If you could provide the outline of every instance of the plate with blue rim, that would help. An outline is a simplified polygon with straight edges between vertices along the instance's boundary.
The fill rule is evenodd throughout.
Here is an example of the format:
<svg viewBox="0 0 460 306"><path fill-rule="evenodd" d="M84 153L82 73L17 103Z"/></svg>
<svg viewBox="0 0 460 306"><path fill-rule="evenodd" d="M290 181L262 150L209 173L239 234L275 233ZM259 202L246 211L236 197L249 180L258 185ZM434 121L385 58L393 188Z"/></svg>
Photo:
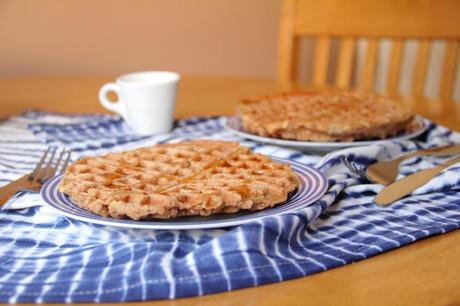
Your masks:
<svg viewBox="0 0 460 306"><path fill-rule="evenodd" d="M300 181L299 188L290 196L286 202L273 207L258 211L245 211L234 213L209 215L205 217L201 216L191 216L168 219L136 220L105 217L91 212L81 208L74 203L70 197L58 190L58 186L62 178L62 174L54 177L46 182L41 190L41 195L47 205L66 217L85 222L102 225L127 228L146 229L161 229L165 230L219 228L230 227L256 221L267 217L294 212L302 209L312 204L321 198L326 192L328 185L327 179L319 170L299 162L286 159L272 157L272 159L283 163L289 163L298 176Z"/></svg>
<svg viewBox="0 0 460 306"><path fill-rule="evenodd" d="M277 138L265 137L261 136L245 131L243 127L241 118L238 116L231 116L226 118L224 125L225 128L234 134L247 139L267 144L291 148L302 151L321 152L325 153L352 147L373 145L388 141L406 140L418 137L426 131L428 127L422 117L416 116L415 120L417 120L419 124L419 128L409 133L404 133L396 136L383 139L368 140L344 142L317 142L307 141L289 140Z"/></svg>

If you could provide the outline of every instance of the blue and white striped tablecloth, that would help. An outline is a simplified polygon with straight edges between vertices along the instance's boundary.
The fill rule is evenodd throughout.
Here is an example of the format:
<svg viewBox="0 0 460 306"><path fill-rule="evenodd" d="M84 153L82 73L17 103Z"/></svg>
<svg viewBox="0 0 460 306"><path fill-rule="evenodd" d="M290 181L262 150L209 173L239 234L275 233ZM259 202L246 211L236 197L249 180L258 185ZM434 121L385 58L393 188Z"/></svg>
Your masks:
<svg viewBox="0 0 460 306"><path fill-rule="evenodd" d="M460 142L460 135L445 128L431 124L427 132L416 141L401 141L361 148L348 149L320 157L277 147L258 144L238 138L222 128L223 118L191 118L180 121L172 133L150 137L140 137L130 131L118 117L103 115L72 115L31 111L0 124L0 185L6 184L31 170L44 149L49 145L72 147L75 159L83 156L101 154L108 151L117 151L164 142L172 142L185 139L202 138L237 140L261 153L292 159L316 166L329 177L330 190L320 201L299 212L265 219L245 225L223 230L162 231L124 229L94 225L62 217L46 206L0 211L0 302L116 302L174 298L201 295L250 287L301 277L364 259L427 237L457 229L460 225L460 165L454 165L408 197L385 209L373 204L373 197L383 186L362 181L340 164L339 155L345 155L364 166L378 159L386 159L414 149ZM401 177L442 162L446 158L424 157L409 160L401 166ZM16 199L13 204L42 203L38 194L28 194Z"/></svg>

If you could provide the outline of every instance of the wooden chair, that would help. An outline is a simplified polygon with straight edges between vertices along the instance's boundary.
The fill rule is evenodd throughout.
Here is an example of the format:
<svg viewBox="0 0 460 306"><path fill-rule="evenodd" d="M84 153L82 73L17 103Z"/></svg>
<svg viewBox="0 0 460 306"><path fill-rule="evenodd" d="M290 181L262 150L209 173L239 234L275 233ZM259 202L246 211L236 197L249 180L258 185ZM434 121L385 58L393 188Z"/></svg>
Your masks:
<svg viewBox="0 0 460 306"><path fill-rule="evenodd" d="M452 0L414 0L410 1L396 0L375 1L363 0L284 0L280 28L278 75L279 80L283 82L295 81L297 74L299 39L308 37L315 39L312 79L314 87L333 86L344 90L353 87L369 91L375 90L375 82L379 39L391 39L392 45L385 92L411 102L418 112L431 117L440 115L441 121L457 122L459 112L453 96L455 78L458 67L458 44L460 36L460 1ZM433 39L442 39L446 41L446 45L442 68L440 87L434 105L432 98L424 97L424 90L427 78L427 68ZM419 42L413 74L410 97L400 97L399 86L405 43L407 39L415 39ZM367 46L360 80L353 86L351 80L354 67L357 39L367 38ZM339 39L339 47L334 84L327 84L327 77L330 59L331 43L333 39Z"/></svg>

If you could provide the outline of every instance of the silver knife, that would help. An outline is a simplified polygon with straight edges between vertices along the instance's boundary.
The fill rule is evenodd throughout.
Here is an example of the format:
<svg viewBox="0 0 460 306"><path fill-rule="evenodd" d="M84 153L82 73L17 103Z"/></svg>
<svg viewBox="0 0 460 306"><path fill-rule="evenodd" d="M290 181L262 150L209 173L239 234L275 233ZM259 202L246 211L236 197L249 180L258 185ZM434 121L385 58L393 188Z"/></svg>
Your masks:
<svg viewBox="0 0 460 306"><path fill-rule="evenodd" d="M433 168L422 170L401 179L389 185L380 191L375 198L375 203L379 205L386 206L398 200L422 186L428 182L443 170L448 167L457 163L460 162L460 156L459 156Z"/></svg>

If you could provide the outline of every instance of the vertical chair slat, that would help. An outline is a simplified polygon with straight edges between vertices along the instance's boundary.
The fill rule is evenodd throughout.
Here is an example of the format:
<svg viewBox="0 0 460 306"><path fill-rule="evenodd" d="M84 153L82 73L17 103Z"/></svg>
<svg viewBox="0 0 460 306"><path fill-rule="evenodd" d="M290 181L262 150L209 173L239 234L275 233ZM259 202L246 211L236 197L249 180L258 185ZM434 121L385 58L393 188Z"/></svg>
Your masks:
<svg viewBox="0 0 460 306"><path fill-rule="evenodd" d="M442 77L440 87L440 96L442 104L442 109L445 114L450 113L455 113L455 105L453 97L453 89L455 78L456 73L456 69L458 69L457 61L458 47L458 41L454 40L448 40L446 46L443 65L442 72Z"/></svg>
<svg viewBox="0 0 460 306"><path fill-rule="evenodd" d="M346 37L342 39L339 52L338 65L336 76L336 85L338 88L345 89L349 88L354 60L354 53L355 49L356 41L353 37Z"/></svg>
<svg viewBox="0 0 460 306"><path fill-rule="evenodd" d="M297 44L294 31L296 6L296 0L287 0L283 2L282 14L280 24L279 48L278 71L278 79L283 82L288 82L294 79L297 62Z"/></svg>
<svg viewBox="0 0 460 306"><path fill-rule="evenodd" d="M423 96L424 92L426 77L428 65L428 61L430 50L431 43L427 38L420 40L417 52L417 56L415 65L413 78L412 85L412 91L413 95L418 96Z"/></svg>
<svg viewBox="0 0 460 306"><path fill-rule="evenodd" d="M429 39L422 39L419 43L412 82L412 91L414 99L415 107L416 111L423 113L425 113L428 111L428 107L426 104L427 100L424 96L424 92L428 67L428 60L430 53L431 43Z"/></svg>
<svg viewBox="0 0 460 306"><path fill-rule="evenodd" d="M313 84L317 87L322 87L326 85L327 81L327 76L330 50L331 40L328 36L323 36L316 39L316 44L314 57L313 78Z"/></svg>
<svg viewBox="0 0 460 306"><path fill-rule="evenodd" d="M361 81L360 88L364 90L369 91L374 89L374 84L376 69L376 65L378 41L374 38L369 39L367 44L365 60L364 64L362 77Z"/></svg>
<svg viewBox="0 0 460 306"><path fill-rule="evenodd" d="M388 69L387 92L395 96L399 95L399 84L401 71L402 57L403 52L404 48L404 41L399 38L395 38L392 43L392 48L391 52L389 65Z"/></svg>

